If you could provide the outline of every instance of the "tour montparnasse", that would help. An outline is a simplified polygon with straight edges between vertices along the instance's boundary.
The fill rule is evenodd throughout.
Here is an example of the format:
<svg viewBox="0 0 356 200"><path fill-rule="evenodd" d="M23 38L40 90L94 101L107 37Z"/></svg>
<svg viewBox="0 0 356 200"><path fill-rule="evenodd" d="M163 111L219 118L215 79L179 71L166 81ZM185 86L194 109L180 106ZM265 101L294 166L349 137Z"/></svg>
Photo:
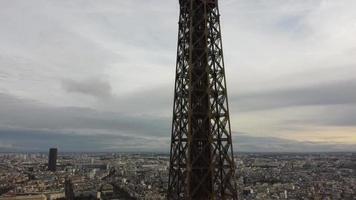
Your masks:
<svg viewBox="0 0 356 200"><path fill-rule="evenodd" d="M235 176L235 167L232 144L226 83L223 56L220 23L220 16L218 6L218 0L179 0L180 7L175 88L173 112L171 144L168 191L167 197L171 200L181 199L188 200L224 200L237 199Z"/></svg>

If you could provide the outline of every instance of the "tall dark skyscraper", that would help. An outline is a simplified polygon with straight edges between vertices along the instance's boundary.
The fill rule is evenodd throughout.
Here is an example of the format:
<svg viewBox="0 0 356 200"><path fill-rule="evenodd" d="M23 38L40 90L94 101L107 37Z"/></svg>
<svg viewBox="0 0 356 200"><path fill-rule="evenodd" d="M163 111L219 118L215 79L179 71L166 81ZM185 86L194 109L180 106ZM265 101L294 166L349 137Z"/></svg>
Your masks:
<svg viewBox="0 0 356 200"><path fill-rule="evenodd" d="M235 165L233 157L233 153L226 84L219 16L218 0L179 0L180 8L175 89L172 128L168 194L168 199L201 200L218 200L237 199L237 195L235 179Z"/></svg>
<svg viewBox="0 0 356 200"><path fill-rule="evenodd" d="M49 154L48 158L49 156L48 163L48 170L53 171L53 172L56 171L57 154L57 148L50 148L49 150Z"/></svg>

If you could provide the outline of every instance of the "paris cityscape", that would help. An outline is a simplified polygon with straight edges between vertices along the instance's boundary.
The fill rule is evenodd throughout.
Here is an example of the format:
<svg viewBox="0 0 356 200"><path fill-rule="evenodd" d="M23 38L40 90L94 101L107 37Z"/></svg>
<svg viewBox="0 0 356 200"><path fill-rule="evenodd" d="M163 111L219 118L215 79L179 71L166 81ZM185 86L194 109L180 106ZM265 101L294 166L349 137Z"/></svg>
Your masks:
<svg viewBox="0 0 356 200"><path fill-rule="evenodd" d="M276 199L305 200L356 200L356 39L356 0L350 0L154 0L30 0L0 0L0 200L272 200Z"/></svg>
<svg viewBox="0 0 356 200"><path fill-rule="evenodd" d="M169 154L145 153L59 153L54 168L49 170L54 165L49 163L48 153L0 153L0 199L67 199L114 199L130 200L134 199L161 200L166 199L168 176ZM236 157L237 172L235 177L238 187L239 199L354 199L356 195L356 153L238 153Z"/></svg>

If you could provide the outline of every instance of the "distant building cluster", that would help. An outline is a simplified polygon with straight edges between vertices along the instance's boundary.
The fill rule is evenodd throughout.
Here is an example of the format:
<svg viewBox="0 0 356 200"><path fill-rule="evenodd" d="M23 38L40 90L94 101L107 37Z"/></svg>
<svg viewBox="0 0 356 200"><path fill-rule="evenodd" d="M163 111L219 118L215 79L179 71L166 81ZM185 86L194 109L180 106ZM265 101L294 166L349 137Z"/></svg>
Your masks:
<svg viewBox="0 0 356 200"><path fill-rule="evenodd" d="M89 199L156 200L165 199L168 180L168 171L169 155L155 154L99 153L57 153L57 148L48 153L0 153L0 200L31 199L35 200L78 199ZM356 153L338 153L328 154L238 154L236 158L237 170L236 178L238 185L240 199L331 199L355 199L356 193Z"/></svg>
<svg viewBox="0 0 356 200"><path fill-rule="evenodd" d="M347 199L354 200L356 197L356 153L331 153L295 154L239 154L237 160L237 175L238 183L241 199L315 199L326 200Z"/></svg>

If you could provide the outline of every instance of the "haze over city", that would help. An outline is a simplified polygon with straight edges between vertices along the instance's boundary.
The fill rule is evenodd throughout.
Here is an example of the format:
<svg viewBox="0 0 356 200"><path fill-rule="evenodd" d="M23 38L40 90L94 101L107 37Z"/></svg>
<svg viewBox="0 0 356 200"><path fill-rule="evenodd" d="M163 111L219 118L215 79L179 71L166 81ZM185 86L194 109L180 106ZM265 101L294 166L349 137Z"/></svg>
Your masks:
<svg viewBox="0 0 356 200"><path fill-rule="evenodd" d="M47 151L49 147L57 147L63 151L151 151L168 152L170 143L172 110L176 55L178 1L152 0L109 1L0 0L0 151ZM225 63L233 141L235 151L288 152L325 151L356 151L356 36L356 2L352 0L336 1L327 0L299 1L249 1L226 0L220 2Z"/></svg>

